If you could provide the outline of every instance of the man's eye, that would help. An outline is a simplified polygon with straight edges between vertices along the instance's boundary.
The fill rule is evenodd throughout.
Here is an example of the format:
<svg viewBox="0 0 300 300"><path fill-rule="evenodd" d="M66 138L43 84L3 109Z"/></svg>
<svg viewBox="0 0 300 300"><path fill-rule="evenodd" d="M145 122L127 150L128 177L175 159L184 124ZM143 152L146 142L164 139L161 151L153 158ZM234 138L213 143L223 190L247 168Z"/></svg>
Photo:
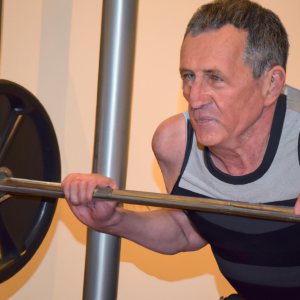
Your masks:
<svg viewBox="0 0 300 300"><path fill-rule="evenodd" d="M186 74L186 78L191 79L195 79L195 75L193 74Z"/></svg>
<svg viewBox="0 0 300 300"><path fill-rule="evenodd" d="M216 76L213 76L213 80L221 82L223 81L220 77Z"/></svg>
<svg viewBox="0 0 300 300"><path fill-rule="evenodd" d="M195 79L195 75L191 73L185 73L187 74L182 74L181 76L183 83L182 89L185 86L190 86L190 88L193 84Z"/></svg>

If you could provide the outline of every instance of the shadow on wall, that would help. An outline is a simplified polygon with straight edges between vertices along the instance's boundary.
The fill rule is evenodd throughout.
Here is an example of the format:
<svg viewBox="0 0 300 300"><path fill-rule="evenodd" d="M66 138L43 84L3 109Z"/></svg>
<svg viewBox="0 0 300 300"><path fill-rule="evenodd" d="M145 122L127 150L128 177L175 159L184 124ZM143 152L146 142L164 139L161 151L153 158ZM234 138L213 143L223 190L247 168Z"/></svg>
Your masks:
<svg viewBox="0 0 300 300"><path fill-rule="evenodd" d="M86 245L87 231L87 227L80 222L74 215L68 205L65 199L60 199L59 212L59 220L63 222L77 242L78 242L83 245Z"/></svg>
<svg viewBox="0 0 300 300"><path fill-rule="evenodd" d="M213 275L215 279L217 288L220 295L227 295L235 291L222 275L219 270L212 253L210 246L207 246L200 251L181 253L171 256L159 254L145 248L123 238L122 240L121 262L131 262L142 271L147 274L155 277L161 280L168 281L177 281L196 277L208 274ZM162 175L156 160L154 158L152 170L153 177L161 193L166 193L166 191ZM181 113L187 110L187 103L182 94L182 90L180 89L177 105L177 112ZM138 210L150 210L156 208L131 206L131 209Z"/></svg>

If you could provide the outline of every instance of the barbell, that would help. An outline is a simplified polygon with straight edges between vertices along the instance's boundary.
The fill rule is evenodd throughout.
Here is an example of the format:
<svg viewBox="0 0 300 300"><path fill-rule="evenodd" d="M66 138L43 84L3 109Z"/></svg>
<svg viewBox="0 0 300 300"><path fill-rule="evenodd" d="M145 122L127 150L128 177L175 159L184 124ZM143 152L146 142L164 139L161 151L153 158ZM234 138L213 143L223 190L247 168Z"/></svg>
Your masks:
<svg viewBox="0 0 300 300"><path fill-rule="evenodd" d="M64 197L60 182L60 158L57 140L51 121L45 110L38 100L26 89L14 83L4 80L0 80L0 283L8 279L20 270L31 259L43 240L52 221L58 198ZM131 204L172 208L187 210L194 210L281 221L300 222L300 216L294 214L293 208L222 200L187 197L145 192L122 190L115 190L108 187L102 189L98 188L94 192L94 199L106 199Z"/></svg>
<svg viewBox="0 0 300 300"><path fill-rule="evenodd" d="M294 214L294 209L290 207L274 206L275 205L252 204L235 201L221 200L190 197L179 196L147 192L124 190L116 190L109 187L103 188L98 188L94 190L93 197L96 200L100 200L117 201L123 203L148 206L151 206L189 210L203 211L217 213L230 214L256 218L293 222L300 222L300 216ZM4 167L0 167L0 190L3 194L0 197L0 203L8 199L14 195L46 197L57 198L63 198L65 197L60 183L44 182L18 178L14 178L10 170Z"/></svg>

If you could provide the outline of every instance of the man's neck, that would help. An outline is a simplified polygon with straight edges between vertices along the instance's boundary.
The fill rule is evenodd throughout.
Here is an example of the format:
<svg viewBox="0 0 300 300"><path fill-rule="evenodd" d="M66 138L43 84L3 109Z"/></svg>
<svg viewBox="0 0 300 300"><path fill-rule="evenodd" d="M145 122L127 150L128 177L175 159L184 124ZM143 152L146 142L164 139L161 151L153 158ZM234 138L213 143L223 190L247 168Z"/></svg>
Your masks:
<svg viewBox="0 0 300 300"><path fill-rule="evenodd" d="M276 102L272 106L263 111L262 115L260 117L247 131L230 143L230 146L226 145L226 147L216 146L209 147L211 154L211 158L215 166L222 172L235 176L240 176L249 174L256 170L262 163L268 144L274 114L276 106Z"/></svg>

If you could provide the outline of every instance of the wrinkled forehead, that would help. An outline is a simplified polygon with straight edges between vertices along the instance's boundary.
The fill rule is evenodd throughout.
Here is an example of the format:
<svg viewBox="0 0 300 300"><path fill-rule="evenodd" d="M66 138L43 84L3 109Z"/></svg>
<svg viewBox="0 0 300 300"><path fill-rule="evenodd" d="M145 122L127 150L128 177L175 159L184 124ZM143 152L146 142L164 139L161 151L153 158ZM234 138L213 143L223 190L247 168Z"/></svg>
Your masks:
<svg viewBox="0 0 300 300"><path fill-rule="evenodd" d="M191 32L187 35L182 44L181 51L181 57L180 55L181 62L187 59L193 59L197 58L206 59L217 59L221 58L226 60L234 62L238 59L243 61L243 59L247 35L247 32L241 29L238 29L233 26L229 24L217 30L209 30L202 33L196 35Z"/></svg>

